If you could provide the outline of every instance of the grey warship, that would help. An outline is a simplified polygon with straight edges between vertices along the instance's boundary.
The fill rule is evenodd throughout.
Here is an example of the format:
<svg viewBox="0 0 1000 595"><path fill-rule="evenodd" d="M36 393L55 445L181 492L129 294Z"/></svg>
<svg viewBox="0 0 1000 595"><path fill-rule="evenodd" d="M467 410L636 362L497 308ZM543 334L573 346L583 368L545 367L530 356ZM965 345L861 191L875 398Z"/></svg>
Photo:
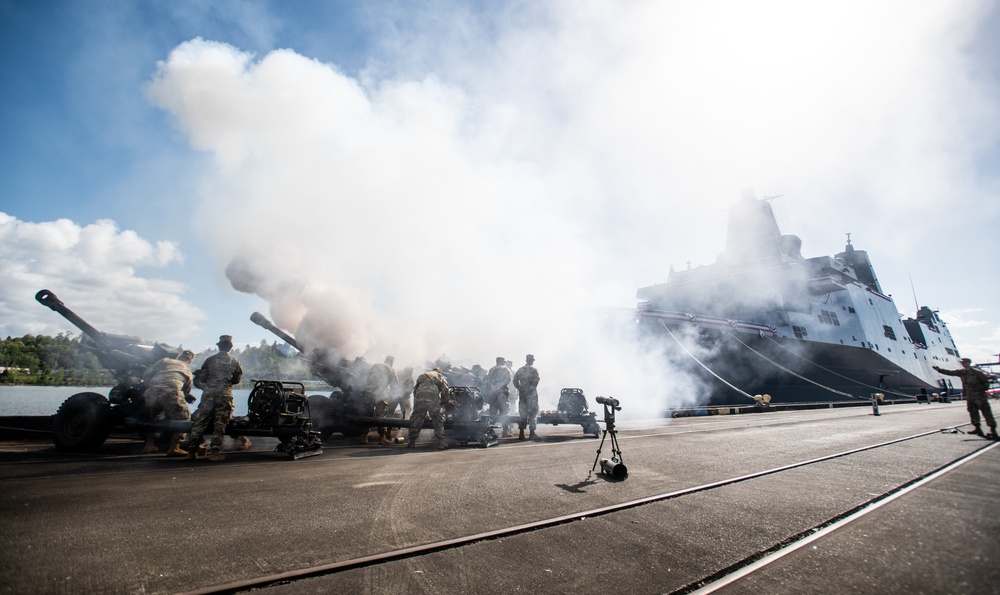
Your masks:
<svg viewBox="0 0 1000 595"><path fill-rule="evenodd" d="M883 291L867 252L852 245L849 233L845 249L833 256L802 257L800 237L780 232L770 202L747 192L729 211L726 248L714 264L672 272L665 283L639 288L636 315L640 328L664 350L670 364L698 378L704 390L699 403L707 405L729 405L866 400L879 393L887 397L924 399L955 388L931 366L957 367L961 356L947 326L933 309L921 305L913 317L902 318L892 297Z"/></svg>

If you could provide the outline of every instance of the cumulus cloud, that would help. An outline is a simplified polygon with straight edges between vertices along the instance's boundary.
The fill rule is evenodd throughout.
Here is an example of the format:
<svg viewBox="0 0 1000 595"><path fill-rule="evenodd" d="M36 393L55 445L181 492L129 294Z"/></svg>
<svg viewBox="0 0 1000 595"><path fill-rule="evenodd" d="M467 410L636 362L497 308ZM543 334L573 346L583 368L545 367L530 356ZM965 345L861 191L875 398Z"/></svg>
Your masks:
<svg viewBox="0 0 1000 595"><path fill-rule="evenodd" d="M873 256L884 285L905 274L914 258L931 268L947 260L926 238L927 212L947 198L952 209L935 222L948 234L967 224L957 213L974 210L995 223L997 180L978 171L976 161L1000 132L996 87L974 75L977 64L962 52L987 4L973 1L924 6L903 2L814 4L776 1L760 3L718 2L550 3L531 9L531 23L508 11L483 24L459 10L460 25L438 14L418 36L383 39L384 55L357 78L287 48L257 56L221 42L197 39L178 45L162 63L144 91L151 103L169 112L193 147L209 155L217 167L203 183L204 235L214 221L228 221L242 233L214 236L234 287L269 299L272 317L289 330L332 329L345 356L395 354L413 364L443 354L477 363L535 353L548 394L582 383L588 393L650 395L650 412L670 394L690 393L685 379L661 376L652 348L607 339L603 306L631 307L637 287L664 280L669 264L710 263L723 246L726 209L748 185L787 197L777 204L786 231L803 236L805 257L839 251L846 231Z"/></svg>
<svg viewBox="0 0 1000 595"><path fill-rule="evenodd" d="M50 289L72 310L99 330L115 334L126 334L177 345L194 332L203 313L182 298L185 287L178 282L144 276L145 269L163 268L184 261L177 244L169 242L150 242L130 230L120 230L113 221L104 219L82 226L67 219L37 223L21 221L0 211L0 275L4 280L0 290L0 336L22 336L28 333L54 335L71 328L75 334L80 334L65 319L36 302L33 295L41 289Z"/></svg>

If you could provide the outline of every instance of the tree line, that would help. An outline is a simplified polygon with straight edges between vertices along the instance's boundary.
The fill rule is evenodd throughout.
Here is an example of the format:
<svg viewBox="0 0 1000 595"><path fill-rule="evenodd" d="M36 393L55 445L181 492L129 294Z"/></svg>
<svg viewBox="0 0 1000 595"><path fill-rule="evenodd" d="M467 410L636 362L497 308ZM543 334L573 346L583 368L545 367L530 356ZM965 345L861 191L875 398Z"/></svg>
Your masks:
<svg viewBox="0 0 1000 595"><path fill-rule="evenodd" d="M0 342L0 384L74 386L113 386L115 383L111 373L103 367L93 352L84 345L87 339L68 333L59 333L56 337L30 334L20 337L8 337ZM240 386L248 389L253 379L293 380L297 381L313 379L305 362L285 354L276 342L269 344L263 340L258 344L242 349L234 348L230 353L241 362L244 369L244 381ZM213 348L197 354L190 367L195 371L210 356L218 352Z"/></svg>

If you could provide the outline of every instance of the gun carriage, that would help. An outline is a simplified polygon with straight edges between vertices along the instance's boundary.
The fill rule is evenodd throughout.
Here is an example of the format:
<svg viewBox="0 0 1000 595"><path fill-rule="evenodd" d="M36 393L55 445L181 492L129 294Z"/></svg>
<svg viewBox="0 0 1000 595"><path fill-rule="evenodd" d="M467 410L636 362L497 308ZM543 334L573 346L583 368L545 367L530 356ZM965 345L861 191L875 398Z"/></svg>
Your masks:
<svg viewBox="0 0 1000 595"><path fill-rule="evenodd" d="M104 444L112 432L138 433L143 437L151 432L161 433L161 441L167 440L170 433L190 431L192 423L188 421L153 420L148 415L144 399L145 386L142 379L149 366L164 358L177 358L179 349L158 343L148 344L137 337L100 332L63 304L54 293L44 288L34 296L38 302L60 314L84 333L83 345L94 353L101 364L110 371L115 381L107 396L94 392L83 392L72 395L60 406L54 417L52 432L54 445L60 450L71 452L94 451ZM249 416L234 419L227 427L226 433L232 437L247 436L274 436L280 441L276 451L284 452L294 459L321 453L319 433L312 430L309 406L302 384L271 381L256 381L248 402Z"/></svg>

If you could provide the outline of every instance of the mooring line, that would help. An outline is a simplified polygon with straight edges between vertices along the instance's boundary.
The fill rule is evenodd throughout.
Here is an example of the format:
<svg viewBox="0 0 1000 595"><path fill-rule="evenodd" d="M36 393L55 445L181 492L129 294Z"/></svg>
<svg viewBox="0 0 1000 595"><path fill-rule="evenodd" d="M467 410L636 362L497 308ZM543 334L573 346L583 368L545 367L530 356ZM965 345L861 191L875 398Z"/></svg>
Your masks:
<svg viewBox="0 0 1000 595"><path fill-rule="evenodd" d="M184 595L198 595L222 593L233 593L301 579L311 578L405 559L482 542L553 527L592 517L596 517L731 485L742 482L906 441L940 433L941 429L926 432L794 463L770 469L626 502L486 532L403 548L356 558L204 588L188 592Z"/></svg>
<svg viewBox="0 0 1000 595"><path fill-rule="evenodd" d="M671 331L662 320L657 320L660 325L670 336L696 363L721 382L752 401L756 401L752 395L729 382L717 374L693 354Z"/></svg>

